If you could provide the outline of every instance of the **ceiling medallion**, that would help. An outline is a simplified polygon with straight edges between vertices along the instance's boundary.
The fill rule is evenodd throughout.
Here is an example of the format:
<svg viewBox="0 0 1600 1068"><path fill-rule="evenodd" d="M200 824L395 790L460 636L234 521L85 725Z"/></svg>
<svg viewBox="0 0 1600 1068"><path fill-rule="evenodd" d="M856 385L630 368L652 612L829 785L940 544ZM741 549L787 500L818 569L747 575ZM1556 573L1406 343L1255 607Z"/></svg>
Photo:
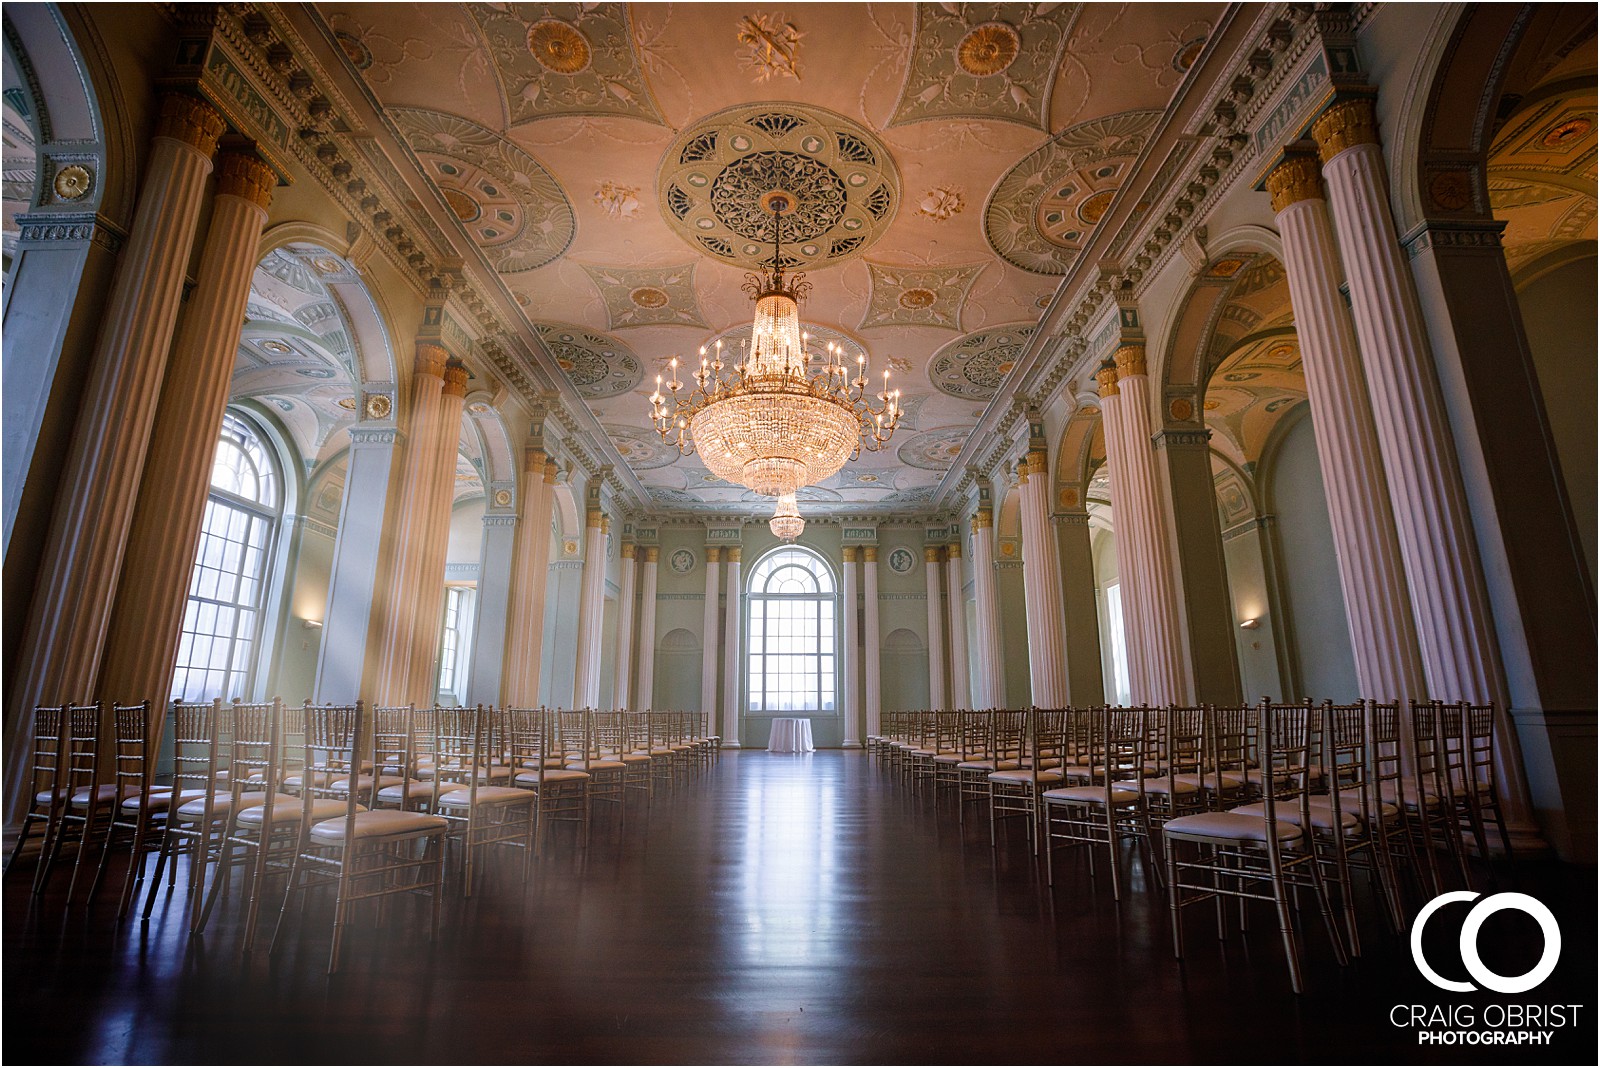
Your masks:
<svg viewBox="0 0 1600 1068"><path fill-rule="evenodd" d="M64 200L75 201L87 195L92 185L92 174L86 167L76 164L70 164L56 173L53 184L55 194Z"/></svg>
<svg viewBox="0 0 1600 1068"><path fill-rule="evenodd" d="M392 400L385 394L372 394L366 399L365 412L367 418L376 420L387 418L392 410Z"/></svg>
<svg viewBox="0 0 1600 1068"><path fill-rule="evenodd" d="M337 402L339 407L348 411L354 411L358 405L355 397L342 397Z"/></svg>
<svg viewBox="0 0 1600 1068"><path fill-rule="evenodd" d="M1012 65L1020 51L1021 41L1016 29L1003 22L990 22L974 27L961 41L957 49L958 63L965 72L973 76L984 77L1000 73Z"/></svg>
<svg viewBox="0 0 1600 1068"><path fill-rule="evenodd" d="M495 506L504 508L509 506L512 501L512 495L510 491L502 488L496 491L494 495L494 502Z"/></svg>
<svg viewBox="0 0 1600 1068"><path fill-rule="evenodd" d="M744 288L755 299L756 309L750 343L731 366L724 363L720 339L711 357L701 348L701 365L693 374L694 387L684 394L676 356L670 362L670 382L658 375L651 402L650 420L663 441L683 454L697 451L711 473L761 495L779 498L770 526L775 536L791 540L805 528L796 504L796 492L829 478L864 449L878 452L887 445L900 420L899 390L889 390L887 369L875 404L869 395L865 353L858 353L854 370L847 365L844 350L830 342L822 352L801 332L797 302L811 289L800 275L785 278L782 216L796 205L793 199L774 195L768 201L772 214L773 260L762 272L748 275Z"/></svg>
<svg viewBox="0 0 1600 1068"><path fill-rule="evenodd" d="M923 309L932 306L937 298L933 292L925 288L918 287L907 290L900 294L897 302L903 307L909 309Z"/></svg>
<svg viewBox="0 0 1600 1068"><path fill-rule="evenodd" d="M592 56L592 50L587 39L576 29L559 20L544 20L533 25L528 32L528 48L534 59L551 72L566 75L578 74L589 67Z"/></svg>
<svg viewBox="0 0 1600 1068"><path fill-rule="evenodd" d="M656 309L666 306L670 300L669 296L660 289L655 287L640 287L630 292L630 298L635 305L647 309Z"/></svg>
<svg viewBox="0 0 1600 1068"><path fill-rule="evenodd" d="M683 240L720 261L748 269L764 263L772 256L770 201L779 196L791 206L777 215L786 271L813 269L843 260L870 247L891 224L900 200L899 175L889 152L871 132L848 118L817 108L787 102L745 105L719 112L684 130L667 150L656 184L664 220Z"/></svg>

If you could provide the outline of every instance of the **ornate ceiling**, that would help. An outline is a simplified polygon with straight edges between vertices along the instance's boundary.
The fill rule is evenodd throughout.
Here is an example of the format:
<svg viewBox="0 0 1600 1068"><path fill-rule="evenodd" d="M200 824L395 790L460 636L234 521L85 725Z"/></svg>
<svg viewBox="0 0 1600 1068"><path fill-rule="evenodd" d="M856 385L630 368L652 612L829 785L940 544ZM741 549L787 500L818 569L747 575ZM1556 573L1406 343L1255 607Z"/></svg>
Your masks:
<svg viewBox="0 0 1600 1068"><path fill-rule="evenodd" d="M996 400L1058 284L1100 222L1224 10L1221 4L791 4L769 10L721 4L325 4L313 9L379 107L407 156L391 163L419 171L439 200L428 208L462 258L489 263L526 318L526 334L548 350L657 507L758 514L768 505L709 475L696 457L678 457L648 433L646 397L668 359L748 329L752 305L740 288L746 271L771 254L771 221L760 209L764 193L786 188L801 202L783 230L784 254L815 286L802 318L817 337L864 349L904 392L907 415L889 449L864 456L812 493L810 512L923 511L987 405Z"/></svg>

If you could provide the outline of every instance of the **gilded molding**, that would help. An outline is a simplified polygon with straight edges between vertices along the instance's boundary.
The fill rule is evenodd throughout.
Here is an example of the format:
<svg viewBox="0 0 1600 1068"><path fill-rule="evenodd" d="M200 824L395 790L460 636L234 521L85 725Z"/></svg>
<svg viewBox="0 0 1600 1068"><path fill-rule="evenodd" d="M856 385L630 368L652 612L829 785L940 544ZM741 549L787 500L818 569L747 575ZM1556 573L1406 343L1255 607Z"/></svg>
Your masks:
<svg viewBox="0 0 1600 1068"><path fill-rule="evenodd" d="M857 558L857 547L852 545L847 545L842 547L842 558L844 562L849 563L855 562Z"/></svg>
<svg viewBox="0 0 1600 1068"><path fill-rule="evenodd" d="M1104 364L1095 373L1095 377L1099 384L1099 395L1104 398L1116 395L1120 393L1116 366L1109 364Z"/></svg>
<svg viewBox="0 0 1600 1068"><path fill-rule="evenodd" d="M609 516L602 515L601 520L600 528L603 534L609 535L610 529L611 521Z"/></svg>
<svg viewBox="0 0 1600 1068"><path fill-rule="evenodd" d="M226 129L226 123L222 115L207 102L198 97L177 93L163 95L155 136L178 140L196 149L209 158L216 150L217 142Z"/></svg>
<svg viewBox="0 0 1600 1068"><path fill-rule="evenodd" d="M1143 344L1125 345L1118 348L1114 356L1117 375L1119 380L1137 375L1142 376L1147 374L1145 348Z"/></svg>
<svg viewBox="0 0 1600 1068"><path fill-rule="evenodd" d="M1379 143L1373 100L1367 97L1357 97L1337 102L1330 106L1312 125L1312 134L1317 144L1322 162L1326 163L1347 149L1361 145Z"/></svg>
<svg viewBox="0 0 1600 1068"><path fill-rule="evenodd" d="M1275 214L1298 202L1315 199L1324 199L1320 181L1320 168L1318 160L1308 154L1289 155L1268 175L1265 184L1271 198L1271 205Z"/></svg>
<svg viewBox="0 0 1600 1068"><path fill-rule="evenodd" d="M1029 449L1027 460L1030 473L1036 473L1042 475L1048 474L1048 459L1046 451L1041 448Z"/></svg>
<svg viewBox="0 0 1600 1068"><path fill-rule="evenodd" d="M446 395L456 396L464 398L467 392L468 372L464 365L457 361L452 360L446 363L443 374L444 382L442 392Z"/></svg>
<svg viewBox="0 0 1600 1068"><path fill-rule="evenodd" d="M269 209L277 181L275 172L263 161L253 154L228 151L221 154L218 165L217 195L235 196L253 203L264 211Z"/></svg>

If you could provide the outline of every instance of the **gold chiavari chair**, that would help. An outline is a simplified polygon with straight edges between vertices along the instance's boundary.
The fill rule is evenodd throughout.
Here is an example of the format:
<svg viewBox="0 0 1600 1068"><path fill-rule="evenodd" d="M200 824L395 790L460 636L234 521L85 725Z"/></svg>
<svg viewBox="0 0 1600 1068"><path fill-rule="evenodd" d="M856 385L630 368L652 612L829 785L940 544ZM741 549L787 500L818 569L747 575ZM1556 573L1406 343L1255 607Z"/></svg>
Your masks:
<svg viewBox="0 0 1600 1068"><path fill-rule="evenodd" d="M941 764L951 761L957 795L958 823L964 826L966 807L973 803L986 803L989 795L987 773L997 769L993 758L992 726L993 710L964 712L962 720L961 749L960 753L941 756L939 760Z"/></svg>
<svg viewBox="0 0 1600 1068"><path fill-rule="evenodd" d="M126 836L131 850L129 864L119 896L117 917L125 916L143 878L148 855L159 850L161 825L175 799L170 789L155 784L155 763L160 744L161 724L147 701L132 705L112 705L111 712L115 741L113 772L118 802L111 812L95 878L88 893L92 901L104 879L117 837Z"/></svg>
<svg viewBox="0 0 1600 1068"><path fill-rule="evenodd" d="M587 800L589 810L585 822L586 836L592 823L595 803L611 804L617 807L619 830L625 817L625 797L624 777L627 767L625 763L608 755L609 750L602 750L598 732L603 722L610 731L609 714L587 709L581 712L561 713L563 750L567 759L566 770L582 772L589 776ZM681 741L668 743L675 761L688 761L693 747ZM682 717L676 717L675 730L681 730L684 722Z"/></svg>
<svg viewBox="0 0 1600 1068"><path fill-rule="evenodd" d="M434 709L426 709L428 737L425 746L420 737L419 722L423 718L414 705L375 707L372 711L372 727L374 743L374 765L381 776L372 807L431 811L436 791L432 780L435 773L433 724Z"/></svg>
<svg viewBox="0 0 1600 1068"><path fill-rule="evenodd" d="M1260 709L1259 781L1275 784L1263 793L1259 815L1235 811L1198 813L1171 819L1163 828L1174 954L1182 959L1182 909L1209 900L1216 902L1219 934L1225 934L1222 897L1240 899L1242 920L1246 900L1270 901L1275 909L1294 992L1304 992L1297 936L1293 927L1291 894L1297 886L1311 889L1340 965L1348 962L1325 884L1318 852L1302 828L1312 826L1309 787L1313 772L1312 748L1322 710L1309 704L1274 705L1264 701Z"/></svg>
<svg viewBox="0 0 1600 1068"><path fill-rule="evenodd" d="M49 843L53 836L54 824L68 796L62 784L68 738L66 708L59 706L37 706L34 711L28 775L28 804L15 846L6 864L5 873L9 874L18 858L23 852L35 823L45 823L40 842ZM44 852L41 848L39 867L43 866ZM36 879L36 886L43 887Z"/></svg>
<svg viewBox="0 0 1600 1068"><path fill-rule="evenodd" d="M269 952L277 952L294 896L325 884L335 889L333 936L328 973L337 971L343 935L353 905L358 901L405 893L426 892L431 895L431 939L437 939L442 894L447 821L442 816L391 809L367 810L358 804L358 789L339 790L344 807L343 816L316 821L313 806L318 797L335 794L331 782L354 777L362 765L357 742L364 737L364 705L360 701L353 705L307 705L304 710L306 738L305 786L301 794L302 815L282 905ZM329 787L315 786L317 781L328 781Z"/></svg>
<svg viewBox="0 0 1600 1068"><path fill-rule="evenodd" d="M99 824L117 800L116 785L102 782L101 743L105 718L104 703L98 702L90 705L67 705L64 710L66 735L60 769L60 788L65 800L58 808L55 820L47 835L34 885L34 893L41 893L65 845L69 840L76 844L79 859L90 848ZM77 881L78 867L76 862L68 891L70 902Z"/></svg>
<svg viewBox="0 0 1600 1068"><path fill-rule="evenodd" d="M143 910L143 920L147 922L152 914L163 871L168 865L169 888L175 880L178 855L188 856L187 887L191 930L198 924L203 895L205 871L219 830L217 824L231 795L218 789L227 779L225 764L231 751L231 724L220 697L209 702L189 703L174 700L167 714L173 743L173 792L177 799L167 816L156 866Z"/></svg>
<svg viewBox="0 0 1600 1068"><path fill-rule="evenodd" d="M506 709L506 716L512 764L520 769L512 780L514 785L535 795L534 853L541 854L549 821L558 820L586 824L588 809L586 798L590 778L586 772L566 770L564 754L556 742L555 713L540 709Z"/></svg>
<svg viewBox="0 0 1600 1068"><path fill-rule="evenodd" d="M465 708L434 708L434 753L436 765L432 811L448 820L455 828L451 836L462 844L463 891L466 898L472 895L476 857L484 848L496 845L514 846L523 850L522 878L529 874L535 845L537 795L519 786L490 785L482 770L504 757L495 729L496 716L481 705Z"/></svg>
<svg viewBox="0 0 1600 1068"><path fill-rule="evenodd" d="M1137 775L1149 762L1149 722L1152 710L1142 707L1100 707L1092 710L1083 727L1088 784L1050 788L1042 794L1048 884L1053 885L1053 842L1087 846L1091 879L1095 873L1095 853L1101 848L1106 849L1114 899L1120 900L1121 875L1118 855L1120 841L1130 838L1144 842L1151 870L1154 866L1145 807L1146 797L1137 786L1123 781L1130 775Z"/></svg>
<svg viewBox="0 0 1600 1068"><path fill-rule="evenodd" d="M1030 709L1003 715L1019 717L1018 726L1007 731L1021 742L1014 759L1019 766L1010 770L997 770L989 773L991 845L998 845L997 825L1002 819L1023 818L1028 830L1031 850L1036 856L1040 847L1040 796L1044 791L1064 782L1064 773L1059 769L1059 757L1049 757L1047 750L1058 746L1063 710ZM1044 766L1052 759L1058 766ZM996 759L1004 759L998 750Z"/></svg>
<svg viewBox="0 0 1600 1068"><path fill-rule="evenodd" d="M625 765L624 782L625 791L633 790L643 794L648 802L653 796L654 777L652 773L653 758L650 752L650 736L649 713L629 711L620 713L622 738L619 757Z"/></svg>
<svg viewBox="0 0 1600 1068"><path fill-rule="evenodd" d="M1466 799L1464 814L1470 824L1479 856L1488 861L1487 824L1493 823L1508 862L1514 862L1515 858L1500 799L1495 762L1495 730L1497 711L1493 704L1465 704L1462 709L1465 731L1463 743L1466 760L1464 779Z"/></svg>
<svg viewBox="0 0 1600 1068"><path fill-rule="evenodd" d="M1442 849L1455 863L1464 886L1470 889L1473 884L1462 844L1456 797L1464 789L1465 757L1462 747L1464 727L1460 706L1413 700L1410 705L1411 725L1411 776L1401 781L1402 803L1414 819L1412 826L1430 883L1430 896L1436 896L1445 890L1437 852Z"/></svg>

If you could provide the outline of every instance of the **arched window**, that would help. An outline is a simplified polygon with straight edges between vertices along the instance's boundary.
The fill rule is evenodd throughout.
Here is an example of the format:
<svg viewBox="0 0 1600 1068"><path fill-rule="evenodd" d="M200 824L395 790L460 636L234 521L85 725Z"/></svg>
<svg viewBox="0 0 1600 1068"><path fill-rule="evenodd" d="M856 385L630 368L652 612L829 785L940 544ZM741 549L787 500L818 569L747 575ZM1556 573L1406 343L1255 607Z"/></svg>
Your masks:
<svg viewBox="0 0 1600 1068"><path fill-rule="evenodd" d="M271 558L282 508L282 480L272 453L256 426L231 410L224 415L185 612L171 696L184 702L245 696L255 664L265 595L267 561Z"/></svg>
<svg viewBox="0 0 1600 1068"><path fill-rule="evenodd" d="M779 714L801 711L832 712L836 709L836 597L832 571L818 554L798 546L775 550L760 560L751 572L747 597L749 618L748 663L749 710L756 713Z"/></svg>

